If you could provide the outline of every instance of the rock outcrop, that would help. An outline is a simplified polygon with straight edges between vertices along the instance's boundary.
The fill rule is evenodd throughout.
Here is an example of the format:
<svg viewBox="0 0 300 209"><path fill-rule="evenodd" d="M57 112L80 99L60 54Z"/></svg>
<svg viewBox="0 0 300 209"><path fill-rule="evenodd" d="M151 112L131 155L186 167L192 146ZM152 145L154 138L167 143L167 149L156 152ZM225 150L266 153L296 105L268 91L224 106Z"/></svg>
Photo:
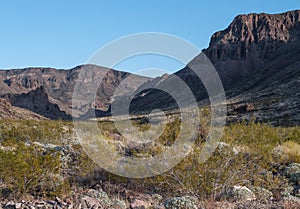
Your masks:
<svg viewBox="0 0 300 209"><path fill-rule="evenodd" d="M218 70L222 79L223 83L226 87L230 87L233 83L238 81L241 77L245 77L254 74L263 68L265 64L272 60L275 53L283 47L287 45L296 45L299 41L299 37L300 33L299 29L300 25L300 11L290 11L290 12L279 14L256 14L240 15L234 18L233 22L225 30L217 32L211 37L211 40L208 48L203 51L210 59Z"/></svg>

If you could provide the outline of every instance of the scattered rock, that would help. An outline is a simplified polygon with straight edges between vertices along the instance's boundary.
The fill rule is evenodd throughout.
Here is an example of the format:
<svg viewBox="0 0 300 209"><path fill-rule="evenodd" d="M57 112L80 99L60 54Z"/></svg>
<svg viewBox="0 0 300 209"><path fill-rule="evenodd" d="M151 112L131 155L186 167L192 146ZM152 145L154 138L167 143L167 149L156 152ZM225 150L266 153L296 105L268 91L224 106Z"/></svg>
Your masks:
<svg viewBox="0 0 300 209"><path fill-rule="evenodd" d="M225 198L225 199L233 201L250 200L255 200L256 198L254 193L248 188L244 186L232 186L234 187L230 187L222 196L226 197Z"/></svg>
<svg viewBox="0 0 300 209"><path fill-rule="evenodd" d="M184 196L180 197L176 197L169 199L166 200L164 204L164 205L166 208L167 209L187 209L185 208L194 209L198 209L198 207L196 205L197 198L188 196Z"/></svg>
<svg viewBox="0 0 300 209"><path fill-rule="evenodd" d="M100 207L99 202L95 199L88 196L84 196L81 200L81 208L83 209L94 208L98 208Z"/></svg>
<svg viewBox="0 0 300 209"><path fill-rule="evenodd" d="M99 190L89 189L86 194L87 196L92 198L97 201L99 201L100 205L104 207L107 207L111 206L112 202L110 198L109 197L106 192L105 192L100 188Z"/></svg>
<svg viewBox="0 0 300 209"><path fill-rule="evenodd" d="M16 209L20 209L22 207L22 203L16 203L15 206Z"/></svg>
<svg viewBox="0 0 300 209"><path fill-rule="evenodd" d="M147 194L140 194L130 197L131 201L130 200L131 204L130 205L132 209L147 209L151 208L154 202L151 196Z"/></svg>
<svg viewBox="0 0 300 209"><path fill-rule="evenodd" d="M297 203L299 207L298 208L300 207L300 198L292 196L287 196L289 197L285 197L284 200L293 203L291 202Z"/></svg>

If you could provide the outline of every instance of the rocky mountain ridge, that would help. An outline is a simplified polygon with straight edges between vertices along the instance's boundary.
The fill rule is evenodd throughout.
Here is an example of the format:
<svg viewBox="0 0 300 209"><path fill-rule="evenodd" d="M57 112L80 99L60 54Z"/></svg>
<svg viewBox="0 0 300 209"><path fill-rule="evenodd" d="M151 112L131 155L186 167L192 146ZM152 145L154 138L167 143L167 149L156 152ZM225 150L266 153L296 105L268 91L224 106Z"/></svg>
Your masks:
<svg viewBox="0 0 300 209"><path fill-rule="evenodd" d="M300 124L300 103L299 99L300 75L300 9L279 14L258 14L238 15L226 29L213 34L208 48L203 51L215 67L222 81L228 101L229 121L232 121L254 117L261 121L279 125L291 125ZM198 76L189 67L198 64L199 55L184 68L173 75L166 75L153 79L91 65L79 66L69 70L57 70L50 68L31 68L16 70L0 71L0 97L4 97L14 105L24 108L53 119L60 118L69 119L72 115L72 94L79 74L84 70L90 71L93 75L90 80L83 81L87 83L92 82L102 77L104 72L108 71L98 89L96 100L76 109L76 118L85 115L87 119L95 109L97 116L109 114L111 104L125 101L134 97L129 108L134 113L150 112L154 109L172 109L178 107L173 97L158 89L167 86L173 86L176 76L185 82L194 95L196 100L201 103L209 104L206 100L208 96L205 88ZM43 97L44 104L35 104L32 100L28 104L28 97L35 95L34 91L42 87L44 88ZM123 80L130 77L125 85L121 85L123 89L117 95L113 96L116 89ZM242 105L251 105L251 111L238 111ZM179 96L185 92L176 91ZM54 107L49 111L49 106ZM51 112L56 112L53 117ZM89 89L82 89L83 92ZM58 108L61 113L57 112Z"/></svg>
<svg viewBox="0 0 300 209"><path fill-rule="evenodd" d="M300 76L299 66L300 54L300 10L297 10L279 14L260 14L238 15L226 29L215 33L212 37L208 48L202 51L210 60L215 67L220 77L224 87L228 101L229 107L229 120L242 119L246 119L252 117L258 118L258 120L278 125L283 124L287 125L300 124L300 114L299 110L300 104L299 98ZM183 69L177 72L158 84L153 86L153 88L158 88L162 85L172 85L172 81L173 77L178 76L187 84L194 94L197 101L203 101L208 97L205 88L197 75L191 70L189 66L199 64L196 57ZM176 105L166 93L155 90L148 90L136 96L134 101L132 102L133 110L147 110L170 107L176 107ZM240 113L235 111L235 106L239 106L246 103L251 103L255 104L252 111ZM210 104L207 100L206 104Z"/></svg>
<svg viewBox="0 0 300 209"><path fill-rule="evenodd" d="M276 53L284 47L293 45L296 46L299 41L300 33L299 29L300 25L300 11L298 10L288 12L279 14L259 14L237 15L227 29L213 34L208 48L203 51L209 58L215 66L220 74L222 80L225 87L232 84L240 77L248 76L256 72L265 67L266 64L274 59L274 53Z"/></svg>
<svg viewBox="0 0 300 209"><path fill-rule="evenodd" d="M148 78L124 72L109 69L93 65L81 65L69 70L59 70L51 68L33 68L6 70L0 71L0 85L1 89L0 93L0 97L5 98L14 106L25 108L51 119L70 119L72 115L72 100L73 92L79 75L83 70L94 74L89 80L83 81L83 83L88 83L98 79L102 79L101 85L98 87L96 101L93 103L86 104L86 109L93 108L104 111L107 110L113 99L114 92L121 81L128 77L128 84L121 90L124 94L130 92L135 88L145 81L149 80L151 78ZM84 114L88 110L78 110L79 115Z"/></svg>

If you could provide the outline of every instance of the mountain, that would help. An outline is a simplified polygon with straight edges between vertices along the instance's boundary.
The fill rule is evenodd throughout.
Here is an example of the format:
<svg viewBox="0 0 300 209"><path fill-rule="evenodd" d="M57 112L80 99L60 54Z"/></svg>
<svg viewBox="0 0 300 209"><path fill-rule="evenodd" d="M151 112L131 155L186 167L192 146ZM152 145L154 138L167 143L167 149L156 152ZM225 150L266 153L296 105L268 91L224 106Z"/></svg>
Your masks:
<svg viewBox="0 0 300 209"><path fill-rule="evenodd" d="M31 68L0 71L0 97L4 98L13 106L24 108L51 119L90 118L95 111L97 116L109 115L112 103L115 108L130 102L130 111L135 114L149 112L155 109L177 109L178 105L175 100L179 101L184 105L188 105L192 100L186 98L191 92L196 100L201 105L209 105L208 95L204 86L199 78L190 67L200 65L204 54L216 68L224 87L228 105L228 123L243 119L249 120L252 116L261 122L269 122L275 125L300 125L300 98L299 94L300 80L300 9L279 14L256 14L238 15L225 30L219 31L213 34L208 48L204 50L181 70L171 75L165 75L153 79L92 65L82 65L69 70L59 70L51 68ZM80 79L80 83L77 98L89 98L82 105L79 101L72 110L72 101L74 89ZM102 79L101 85L97 89L95 102L91 99L95 94L89 89L98 83ZM87 77L80 78L82 74ZM167 92L158 89L165 89Z"/></svg>
<svg viewBox="0 0 300 209"><path fill-rule="evenodd" d="M44 86L41 86L27 93L17 94L8 94L4 96L5 99L10 102L10 104L16 107L18 107L29 110L45 117L51 119L66 119L70 120L71 119L70 115L68 115L63 111L61 111L58 105L50 102L49 99L48 95L45 90Z"/></svg>
<svg viewBox="0 0 300 209"><path fill-rule="evenodd" d="M225 30L217 32L212 36L209 47L203 51L209 58L215 66L219 73L225 87L228 89L242 78L251 76L270 66L274 60L278 64L272 67L278 68L278 71L297 60L296 56L298 55L300 34L300 10L296 11L292 11L280 14L258 14L240 15L234 18L233 22ZM291 53L287 56L286 52L291 51Z"/></svg>
<svg viewBox="0 0 300 209"><path fill-rule="evenodd" d="M23 69L1 70L0 73L0 97L4 98L12 104L12 105L30 110L47 118L54 119L71 119L72 116L79 117L91 109L95 109L99 111L106 111L113 100L114 91L122 81L126 79L126 85L119 91L124 94L131 92L135 89L142 83L151 79L149 78L128 73L105 68L94 65L82 65L69 70L59 70L51 68L29 68ZM88 79L80 81L82 85L95 82L102 78L102 81L97 90L96 102L87 103L84 108L72 111L72 101L73 91L79 75L87 72L91 75ZM81 91L83 97L88 93L89 89L82 88Z"/></svg>
<svg viewBox="0 0 300 209"><path fill-rule="evenodd" d="M248 119L254 117L260 121L269 122L275 125L291 125L300 124L300 98L299 94L300 84L300 11L297 10L279 14L258 14L238 15L226 29L215 33L212 37L208 48L202 51L209 58L216 69L220 77L224 87L228 101L229 122L242 119ZM164 86L172 86L174 82L175 77L178 77L186 83L194 94L197 101L202 101L208 97L204 86L199 78L190 68L190 66L200 64L199 61L200 55L188 63L185 68L166 78L156 78L157 82L152 84L147 82L147 89L136 95L131 104L131 110L134 112L148 112L154 109L160 108L167 109L171 107L176 108L175 100L171 98L169 94L155 89Z"/></svg>
<svg viewBox="0 0 300 209"><path fill-rule="evenodd" d="M45 120L46 118L39 115L35 113L28 110L12 106L9 102L2 98L0 98L0 119L6 119L4 120L11 119L24 119L29 120L33 119L40 120Z"/></svg>

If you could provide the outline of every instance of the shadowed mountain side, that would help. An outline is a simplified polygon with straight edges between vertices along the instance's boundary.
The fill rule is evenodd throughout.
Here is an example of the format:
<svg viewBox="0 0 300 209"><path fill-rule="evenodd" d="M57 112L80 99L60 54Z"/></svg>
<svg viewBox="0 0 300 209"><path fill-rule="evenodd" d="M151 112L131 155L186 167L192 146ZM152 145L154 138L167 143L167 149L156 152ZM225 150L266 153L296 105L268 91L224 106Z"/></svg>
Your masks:
<svg viewBox="0 0 300 209"><path fill-rule="evenodd" d="M235 18L228 28L222 31L216 32L212 37L208 48L203 51L211 61L215 67L220 77L227 95L230 119L244 119L243 114L247 119L252 116L257 117L258 120L279 125L284 124L289 125L300 124L299 109L299 93L300 85L299 81L300 39L300 11L296 10L280 14L258 14L240 15ZM167 93L156 90L162 86L175 86L172 79L177 76L186 83L193 93L197 101L201 101L207 97L206 89L200 80L190 68L191 63L197 64L197 57L187 65L187 66L173 75L156 78L156 82L145 84L147 90L137 93L131 103L130 109L135 113L142 112L149 112L154 109L168 109L176 107L175 101L171 99ZM234 106L249 102L253 103L254 107L250 114L245 113L236 115L238 117L232 117L234 114ZM283 120L282 117L289 118L288 120ZM180 94L181 88L176 91Z"/></svg>
<svg viewBox="0 0 300 209"><path fill-rule="evenodd" d="M11 119L22 119L29 120L33 119L40 120L46 120L46 118L42 117L42 116L28 110L12 106L8 101L3 98L0 98L0 119L6 119L4 120Z"/></svg>
<svg viewBox="0 0 300 209"><path fill-rule="evenodd" d="M13 106L18 107L29 110L45 117L51 119L61 119L70 120L71 116L66 114L65 112L60 110L58 105L54 104L49 101L48 96L44 88L45 87L40 87L36 89L27 93L19 94L9 94L5 95L6 100L8 100Z"/></svg>

